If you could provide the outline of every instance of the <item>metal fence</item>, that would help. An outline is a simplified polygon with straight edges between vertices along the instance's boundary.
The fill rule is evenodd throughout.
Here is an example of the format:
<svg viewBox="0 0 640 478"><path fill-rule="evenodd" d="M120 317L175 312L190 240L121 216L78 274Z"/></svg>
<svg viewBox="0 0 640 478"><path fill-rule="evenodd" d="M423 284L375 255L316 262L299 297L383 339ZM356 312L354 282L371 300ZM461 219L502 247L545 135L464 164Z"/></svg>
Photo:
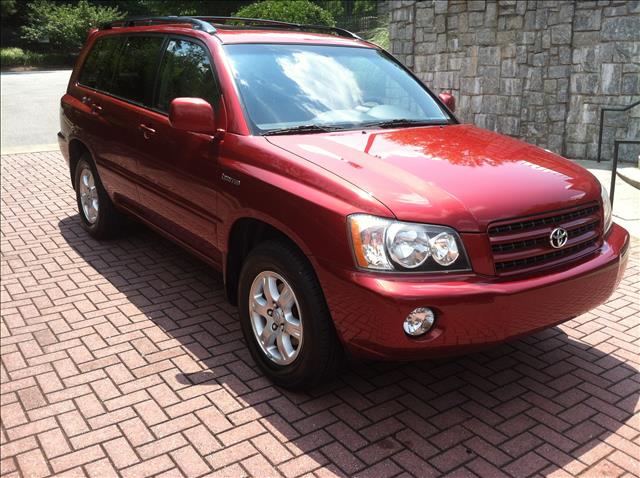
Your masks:
<svg viewBox="0 0 640 478"><path fill-rule="evenodd" d="M380 17L376 16L347 16L347 17L336 18L336 26L357 33L368 31L378 27L381 25Z"/></svg>

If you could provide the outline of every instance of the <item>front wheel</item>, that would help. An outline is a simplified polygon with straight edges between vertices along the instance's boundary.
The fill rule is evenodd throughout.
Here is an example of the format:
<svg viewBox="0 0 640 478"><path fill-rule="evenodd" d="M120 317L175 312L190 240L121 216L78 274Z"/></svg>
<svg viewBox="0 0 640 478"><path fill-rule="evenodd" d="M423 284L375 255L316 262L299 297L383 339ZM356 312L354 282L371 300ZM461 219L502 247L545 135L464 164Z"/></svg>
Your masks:
<svg viewBox="0 0 640 478"><path fill-rule="evenodd" d="M342 356L342 350L336 335L320 286L310 265L302 253L290 246L277 242L266 242L256 247L248 256L242 268L239 283L239 311L243 333L251 354L261 368L274 382L284 387L297 389L310 387L333 376Z"/></svg>

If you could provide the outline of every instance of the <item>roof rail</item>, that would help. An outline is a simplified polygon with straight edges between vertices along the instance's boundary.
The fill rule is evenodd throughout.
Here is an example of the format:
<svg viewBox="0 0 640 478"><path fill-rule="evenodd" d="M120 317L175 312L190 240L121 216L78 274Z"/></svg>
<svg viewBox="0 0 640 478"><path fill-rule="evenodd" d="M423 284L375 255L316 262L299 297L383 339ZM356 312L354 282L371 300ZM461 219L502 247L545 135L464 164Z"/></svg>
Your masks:
<svg viewBox="0 0 640 478"><path fill-rule="evenodd" d="M237 28L250 25L257 28L276 29L289 29L301 31L322 31L333 33L345 37L359 40L363 39L356 34L341 28L322 25L312 25L264 19L237 17L211 16L158 16L156 17L135 17L103 23L99 27L100 30L122 27L147 26L155 24L177 24L182 23L191 25L196 29L212 34L217 31L215 25L227 28Z"/></svg>
<svg viewBox="0 0 640 478"><path fill-rule="evenodd" d="M222 26L227 28L231 28L249 25L259 27L271 29L292 29L300 31L325 31L334 33L340 36L361 40L363 39L356 34L341 28L322 25L317 25L303 24L288 22L265 19L238 17L212 16L196 16L194 18Z"/></svg>
<svg viewBox="0 0 640 478"><path fill-rule="evenodd" d="M192 25L194 29L200 30L212 34L216 32L216 28L212 26L209 22L197 18L186 16L158 16L156 17L134 17L117 20L101 24L99 27L100 30L109 29L116 27L129 27L150 25L157 24L176 24L183 23Z"/></svg>

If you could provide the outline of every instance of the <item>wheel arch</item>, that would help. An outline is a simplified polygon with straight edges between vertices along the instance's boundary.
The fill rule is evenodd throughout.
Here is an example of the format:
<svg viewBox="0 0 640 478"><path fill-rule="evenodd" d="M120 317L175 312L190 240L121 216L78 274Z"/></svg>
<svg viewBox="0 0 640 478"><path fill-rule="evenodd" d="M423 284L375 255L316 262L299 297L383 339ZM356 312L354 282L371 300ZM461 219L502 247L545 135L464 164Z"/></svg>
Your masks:
<svg viewBox="0 0 640 478"><path fill-rule="evenodd" d="M261 243L270 240L277 240L293 247L302 253L315 273L314 267L307 249L299 239L294 239L280 228L262 219L245 215L236 219L230 228L226 238L226 251L224 269L225 292L228 300L232 305L237 305L238 301L237 293L239 277L243 262L252 249Z"/></svg>
<svg viewBox="0 0 640 478"><path fill-rule="evenodd" d="M75 138L70 140L69 145L69 173L71 182L73 187L75 188L74 179L74 175L76 166L80 159L84 153L88 153L93 160L92 154L89 148L79 139Z"/></svg>

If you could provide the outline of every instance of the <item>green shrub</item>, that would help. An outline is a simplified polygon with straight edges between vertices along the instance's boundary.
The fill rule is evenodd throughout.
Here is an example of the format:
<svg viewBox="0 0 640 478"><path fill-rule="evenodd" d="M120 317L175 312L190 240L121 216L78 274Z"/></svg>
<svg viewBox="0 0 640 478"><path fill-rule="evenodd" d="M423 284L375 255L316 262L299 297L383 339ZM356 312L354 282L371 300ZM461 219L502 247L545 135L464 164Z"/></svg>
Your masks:
<svg viewBox="0 0 640 478"><path fill-rule="evenodd" d="M40 55L36 53L25 51L23 49L15 47L0 48L0 63L2 67L8 67L23 66L31 64L40 60Z"/></svg>
<svg viewBox="0 0 640 478"><path fill-rule="evenodd" d="M27 25L22 27L22 38L32 42L48 43L52 49L65 52L74 52L81 48L86 38L89 29L107 21L122 18L121 12L116 8L89 4L87 0L80 0L75 4L59 4L44 0L36 0L28 5L29 11Z"/></svg>
<svg viewBox="0 0 640 478"><path fill-rule="evenodd" d="M306 24L334 26L335 22L331 13L317 5L312 3L308 0L266 0L246 6L237 11L233 16L251 18L257 18L275 20Z"/></svg>
<svg viewBox="0 0 640 478"><path fill-rule="evenodd" d="M9 47L5 48L0 48L0 65L2 68L21 67L61 66L66 66L71 67L75 59L73 56L63 53L46 53L34 52L15 47Z"/></svg>

